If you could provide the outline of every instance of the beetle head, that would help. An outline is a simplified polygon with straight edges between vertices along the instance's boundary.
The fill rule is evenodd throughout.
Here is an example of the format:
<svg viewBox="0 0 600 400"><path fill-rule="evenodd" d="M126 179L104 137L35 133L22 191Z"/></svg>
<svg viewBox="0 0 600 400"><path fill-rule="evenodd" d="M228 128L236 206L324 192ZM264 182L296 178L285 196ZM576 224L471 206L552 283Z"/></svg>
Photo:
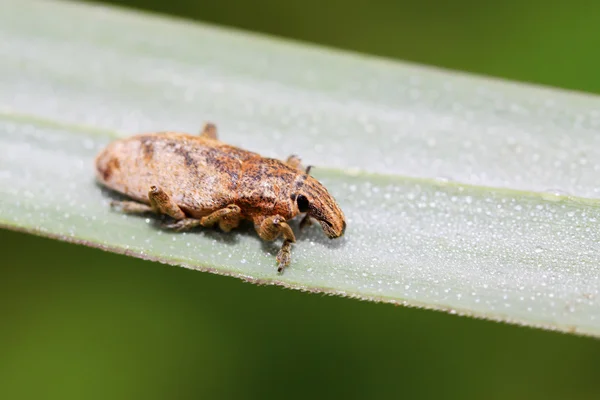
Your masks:
<svg viewBox="0 0 600 400"><path fill-rule="evenodd" d="M295 202L298 208L299 212L307 214L318 221L329 238L336 238L343 235L346 228L346 224L344 215L334 199L320 182L310 176L306 175L302 185L291 197Z"/></svg>

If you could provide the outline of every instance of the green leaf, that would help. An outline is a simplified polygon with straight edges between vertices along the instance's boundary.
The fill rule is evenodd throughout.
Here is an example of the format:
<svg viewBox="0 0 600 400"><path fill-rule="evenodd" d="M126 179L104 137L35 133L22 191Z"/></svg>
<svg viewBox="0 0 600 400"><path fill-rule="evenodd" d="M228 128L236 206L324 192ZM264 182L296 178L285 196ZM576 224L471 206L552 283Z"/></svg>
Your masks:
<svg viewBox="0 0 600 400"><path fill-rule="evenodd" d="M209 26L111 8L70 3L5 0L0 20L0 221L3 226L186 267L240 277L250 281L434 309L590 335L600 335L600 206L597 176L600 170L600 101L598 97L503 82L314 47ZM178 234L158 229L158 220L124 215L109 209L110 194L94 183L93 156L113 138L143 131L175 130L196 132L207 119L218 124L222 141L282 159L293 153L315 166L314 173L338 200L348 219L347 235L339 240L327 240L316 225L301 234L292 254L292 266L282 275L277 275L274 257L278 244L262 243L250 227L228 234L207 230Z"/></svg>

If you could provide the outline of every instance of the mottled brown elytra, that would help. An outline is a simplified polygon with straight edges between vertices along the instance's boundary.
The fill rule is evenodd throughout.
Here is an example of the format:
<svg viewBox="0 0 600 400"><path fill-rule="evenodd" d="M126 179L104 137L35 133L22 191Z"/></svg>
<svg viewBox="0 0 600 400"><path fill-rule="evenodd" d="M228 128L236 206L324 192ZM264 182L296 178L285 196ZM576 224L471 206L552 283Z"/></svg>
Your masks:
<svg viewBox="0 0 600 400"><path fill-rule="evenodd" d="M111 142L96 158L97 180L107 187L129 197L135 201L115 201L111 203L126 212L139 213L151 212L168 215L176 221L164 226L180 231L198 226L209 227L217 224L225 233L237 227L242 219L251 220L259 236L264 240L271 241L282 235L284 242L276 258L279 273L290 263L291 243L295 242L295 236L287 221L301 213L305 214L300 226L310 223L310 217L318 220L329 239L343 236L346 226L344 214L326 188L303 169L297 156L291 156L285 161L262 157L258 154L225 144L217 139L217 130L214 124L206 124L200 135L169 132L142 134Z"/></svg>

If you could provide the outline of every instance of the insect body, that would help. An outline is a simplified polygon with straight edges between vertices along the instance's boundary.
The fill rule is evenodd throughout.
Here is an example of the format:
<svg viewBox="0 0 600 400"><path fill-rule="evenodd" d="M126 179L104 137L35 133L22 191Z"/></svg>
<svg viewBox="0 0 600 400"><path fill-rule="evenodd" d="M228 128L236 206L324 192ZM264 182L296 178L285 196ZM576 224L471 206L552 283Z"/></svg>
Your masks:
<svg viewBox="0 0 600 400"><path fill-rule="evenodd" d="M150 212L167 215L176 221L165 226L180 231L199 226L209 227L216 225L227 232L238 226L242 219L251 220L259 236L269 242L283 235L283 244L276 258L279 273L290 263L291 244L295 241L294 233L286 221L302 213L306 214L300 225L307 225L312 217L320 223L326 235L331 238L341 237L346 227L344 215L334 199L323 185L302 169L298 158L292 155L286 162L262 157L258 154L225 144L218 140L215 125L207 124L199 136L173 132L143 134L115 141L107 146L96 158L97 179L105 186L129 197L135 201L112 202L126 212L135 213Z"/></svg>

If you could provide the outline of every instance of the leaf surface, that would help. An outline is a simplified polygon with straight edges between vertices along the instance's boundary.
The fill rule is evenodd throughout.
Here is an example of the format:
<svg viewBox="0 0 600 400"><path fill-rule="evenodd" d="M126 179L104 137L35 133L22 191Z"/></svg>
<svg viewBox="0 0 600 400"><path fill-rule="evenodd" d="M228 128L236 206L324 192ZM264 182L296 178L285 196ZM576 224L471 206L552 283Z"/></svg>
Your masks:
<svg viewBox="0 0 600 400"><path fill-rule="evenodd" d="M295 288L431 308L542 327L594 335L600 334L600 310L598 299L600 284L600 188L595 181L600 168L600 99L593 96L503 82L276 40L256 35L111 8L70 3L9 0L0 16L0 209L0 224L10 229L23 230L173 264ZM349 221L345 238L329 241L315 225L299 235L290 269L277 276L274 258L278 244L262 243L250 227L228 234L205 229L182 234L160 230L156 219L123 215L108 208L112 196L94 182L93 156L112 139L143 131L179 130L196 133L204 121L216 121L223 141L276 158L298 153L338 200Z"/></svg>

